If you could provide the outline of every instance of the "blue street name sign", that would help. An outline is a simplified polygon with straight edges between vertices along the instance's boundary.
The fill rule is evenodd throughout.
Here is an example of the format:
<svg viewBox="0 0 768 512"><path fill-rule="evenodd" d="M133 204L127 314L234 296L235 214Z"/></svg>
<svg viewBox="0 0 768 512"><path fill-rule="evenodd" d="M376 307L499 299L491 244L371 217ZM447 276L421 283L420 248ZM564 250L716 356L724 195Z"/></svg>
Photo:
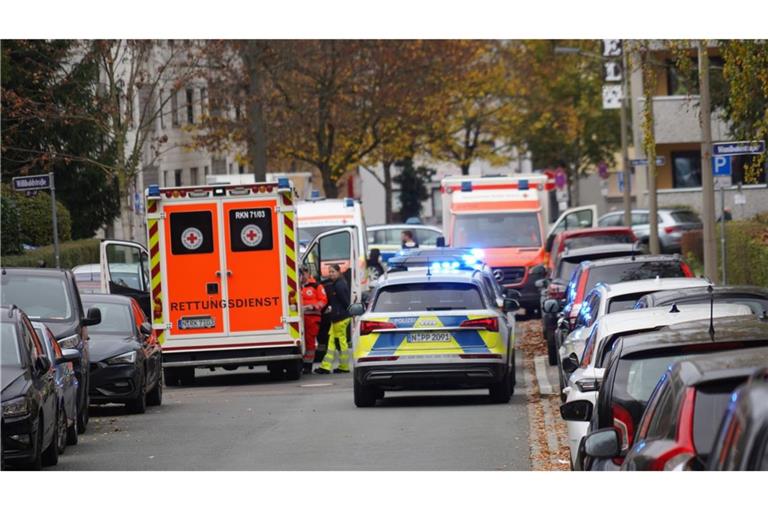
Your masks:
<svg viewBox="0 0 768 512"><path fill-rule="evenodd" d="M46 189L50 189L51 187L50 177L47 173L42 175L27 176L21 177L16 177L12 179L12 184L15 191L26 191Z"/></svg>
<svg viewBox="0 0 768 512"><path fill-rule="evenodd" d="M713 156L753 155L757 154L761 154L765 152L765 141L736 141L734 142L730 142L716 143L712 145L712 152Z"/></svg>
<svg viewBox="0 0 768 512"><path fill-rule="evenodd" d="M634 167L641 166L648 166L648 159L643 159L634 159L630 160L630 164ZM661 166L665 165L665 158L662 156L656 156L656 165Z"/></svg>

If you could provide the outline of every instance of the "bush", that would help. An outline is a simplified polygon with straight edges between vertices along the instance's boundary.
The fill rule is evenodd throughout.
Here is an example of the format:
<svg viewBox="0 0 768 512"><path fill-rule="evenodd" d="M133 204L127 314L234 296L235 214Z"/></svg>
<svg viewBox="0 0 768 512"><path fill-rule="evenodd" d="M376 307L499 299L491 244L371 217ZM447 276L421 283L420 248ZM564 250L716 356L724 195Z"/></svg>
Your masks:
<svg viewBox="0 0 768 512"><path fill-rule="evenodd" d="M3 185L2 195L14 203L18 214L21 243L36 246L41 246L53 243L51 209L51 201L48 192L39 191L34 197L14 192L8 185ZM57 201L57 219L59 239L60 242L71 240L71 217L69 211L61 202Z"/></svg>
<svg viewBox="0 0 768 512"><path fill-rule="evenodd" d="M726 277L729 285L754 285L768 287L768 222L760 222L760 218L749 221L735 221L726 223ZM718 238L718 256L720 256L719 237Z"/></svg>
<svg viewBox="0 0 768 512"><path fill-rule="evenodd" d="M3 193L0 197L0 235L1 233L0 248L3 254L20 254L22 251L21 237L18 208L14 199Z"/></svg>
<svg viewBox="0 0 768 512"><path fill-rule="evenodd" d="M78 265L99 262L99 240L95 239L85 239L60 243L60 264L61 268L71 268ZM38 267L41 260L45 262L45 266L51 268L55 268L55 258L53 245L48 245L22 255L10 256L3 256L1 263L3 267Z"/></svg>

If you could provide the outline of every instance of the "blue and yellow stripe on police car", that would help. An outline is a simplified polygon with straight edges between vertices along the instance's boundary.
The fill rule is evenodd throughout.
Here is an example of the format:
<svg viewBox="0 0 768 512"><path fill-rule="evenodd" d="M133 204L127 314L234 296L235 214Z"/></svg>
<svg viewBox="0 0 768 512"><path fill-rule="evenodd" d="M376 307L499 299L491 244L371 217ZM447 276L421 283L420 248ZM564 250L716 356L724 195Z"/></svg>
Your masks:
<svg viewBox="0 0 768 512"><path fill-rule="evenodd" d="M355 347L355 359L370 356L436 355L489 354L506 354L506 346L500 332L470 329L458 329L463 321L488 317L487 313L475 315L422 315L418 316L376 317L366 318L367 321L394 323L398 329L406 329L402 331L381 331L359 336L359 341ZM451 340L446 342L408 342L408 332L424 332L432 330L446 333L446 328L456 328L456 330L447 330L451 336Z"/></svg>

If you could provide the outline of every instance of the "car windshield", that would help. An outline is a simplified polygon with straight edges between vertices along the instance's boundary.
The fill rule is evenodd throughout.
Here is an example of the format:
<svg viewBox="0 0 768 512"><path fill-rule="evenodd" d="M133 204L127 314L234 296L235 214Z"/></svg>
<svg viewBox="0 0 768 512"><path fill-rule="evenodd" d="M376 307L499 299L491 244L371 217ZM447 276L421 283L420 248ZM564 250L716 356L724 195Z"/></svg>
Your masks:
<svg viewBox="0 0 768 512"><path fill-rule="evenodd" d="M116 333L128 335L133 333L130 306L125 304L107 303L100 303L88 301L84 301L85 308L95 307L99 309L101 313L101 322L96 325L88 327L89 333Z"/></svg>
<svg viewBox="0 0 768 512"><path fill-rule="evenodd" d="M0 302L5 305L15 305L23 310L30 318L47 321L68 320L73 317L73 308L67 291L66 284L63 277L10 274L2 275L2 286L0 290Z"/></svg>
<svg viewBox="0 0 768 512"><path fill-rule="evenodd" d="M599 245L629 243L633 242L632 234L624 233L618 233L614 234L604 234L572 237L565 240L564 249L575 249L591 247Z"/></svg>
<svg viewBox="0 0 768 512"><path fill-rule="evenodd" d="M678 223L695 223L699 224L701 221L698 216L695 212L687 211L675 211L670 214L673 219Z"/></svg>
<svg viewBox="0 0 768 512"><path fill-rule="evenodd" d="M453 231L452 246L459 247L486 248L517 247L541 247L541 233L538 214L534 212L506 212L504 213L468 214L456 216Z"/></svg>
<svg viewBox="0 0 768 512"><path fill-rule="evenodd" d="M16 330L14 324L10 322L3 322L1 325L0 336L0 363L4 366L13 366L17 367L21 365L21 360Z"/></svg>
<svg viewBox="0 0 768 512"><path fill-rule="evenodd" d="M670 354L668 355L645 358L627 358L620 361L617 368L613 391L614 398L624 402L638 402L644 408L660 378L670 365L687 356L680 354Z"/></svg>
<svg viewBox="0 0 768 512"><path fill-rule="evenodd" d="M591 290L597 284L602 282L607 284L646 279L652 279L658 277L662 278L685 277L682 267L679 261L672 260L668 261L632 261L624 263L591 267L589 274L586 290Z"/></svg>
<svg viewBox="0 0 768 512"><path fill-rule="evenodd" d="M465 309L485 309L479 290L473 284L457 283L411 283L409 284L393 285L382 288L377 297L372 311L377 312L434 311Z"/></svg>
<svg viewBox="0 0 768 512"><path fill-rule="evenodd" d="M629 294L615 297L609 300L607 311L607 313L612 313L620 311L629 310L633 308L638 299L645 295L648 292L641 292L639 293Z"/></svg>

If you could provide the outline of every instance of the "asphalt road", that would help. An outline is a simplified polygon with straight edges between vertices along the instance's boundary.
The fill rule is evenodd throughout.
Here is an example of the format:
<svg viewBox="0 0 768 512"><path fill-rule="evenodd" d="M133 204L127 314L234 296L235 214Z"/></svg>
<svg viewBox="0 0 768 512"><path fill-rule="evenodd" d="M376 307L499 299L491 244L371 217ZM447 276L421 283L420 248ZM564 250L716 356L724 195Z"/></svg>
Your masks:
<svg viewBox="0 0 768 512"><path fill-rule="evenodd" d="M522 366L518 358L518 386L510 404L491 404L485 390L437 392L409 392L391 393L374 408L357 409L352 401L352 379L349 375L305 376L297 382L272 382L267 373L259 370L233 372L198 370L195 386L166 388L162 407L149 407L145 415L129 415L116 405L92 408L88 429L77 446L70 446L52 470L527 470L531 469L525 382Z"/></svg>

